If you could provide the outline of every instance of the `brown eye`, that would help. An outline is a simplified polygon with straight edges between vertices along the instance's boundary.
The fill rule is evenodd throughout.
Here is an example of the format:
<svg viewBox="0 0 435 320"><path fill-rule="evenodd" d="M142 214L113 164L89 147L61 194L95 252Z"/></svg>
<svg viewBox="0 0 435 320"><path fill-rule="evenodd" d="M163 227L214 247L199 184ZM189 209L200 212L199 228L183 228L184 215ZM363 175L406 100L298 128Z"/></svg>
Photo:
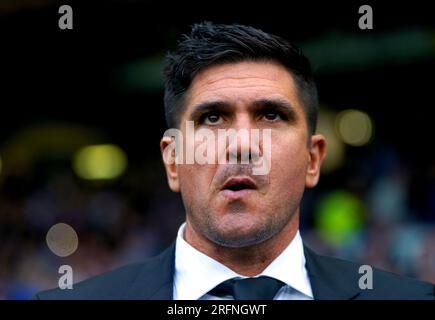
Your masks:
<svg viewBox="0 0 435 320"><path fill-rule="evenodd" d="M204 124L209 125L213 125L220 124L222 121L222 116L216 113L210 113L204 117Z"/></svg>
<svg viewBox="0 0 435 320"><path fill-rule="evenodd" d="M280 119L281 118L279 114L275 112L267 112L264 114L264 118L268 121L276 121Z"/></svg>

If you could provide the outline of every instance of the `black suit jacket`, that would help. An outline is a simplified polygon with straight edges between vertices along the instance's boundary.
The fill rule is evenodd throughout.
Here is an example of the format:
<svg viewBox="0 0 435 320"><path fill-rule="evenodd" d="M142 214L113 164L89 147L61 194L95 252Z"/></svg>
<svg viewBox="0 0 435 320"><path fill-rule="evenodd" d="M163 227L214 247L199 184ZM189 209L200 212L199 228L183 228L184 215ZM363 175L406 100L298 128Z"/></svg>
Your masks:
<svg viewBox="0 0 435 320"><path fill-rule="evenodd" d="M360 290L358 283L359 279L362 275L358 273L359 265L354 263L334 258L319 255L304 246L306 261L306 265L315 300L370 299L394 299L435 300L435 285L403 277L384 271L373 269L373 289ZM34 297L38 299L62 300L79 299L89 299L118 300L130 299L173 300L173 280L175 256L175 242L159 255L144 262L129 265L75 284L73 289L55 289L39 293Z"/></svg>

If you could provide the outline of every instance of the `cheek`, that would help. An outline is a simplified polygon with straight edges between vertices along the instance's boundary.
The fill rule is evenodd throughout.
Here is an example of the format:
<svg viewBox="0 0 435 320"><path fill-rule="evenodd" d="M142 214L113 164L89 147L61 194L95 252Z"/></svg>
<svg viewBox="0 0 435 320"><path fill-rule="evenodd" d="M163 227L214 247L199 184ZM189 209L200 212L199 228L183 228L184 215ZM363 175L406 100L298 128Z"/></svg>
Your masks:
<svg viewBox="0 0 435 320"><path fill-rule="evenodd" d="M180 186L181 193L185 196L194 198L201 197L201 195L206 195L210 187L211 182L213 178L213 170L212 166L205 165L191 164L187 164L183 165L179 165L178 170L178 175Z"/></svg>
<svg viewBox="0 0 435 320"><path fill-rule="evenodd" d="M276 181L275 186L278 188L284 188L280 191L286 190L293 191L296 189L304 188L305 184L305 178L308 165L309 157L307 146L302 142L303 140L295 138L274 138L272 146L272 154L271 181Z"/></svg>

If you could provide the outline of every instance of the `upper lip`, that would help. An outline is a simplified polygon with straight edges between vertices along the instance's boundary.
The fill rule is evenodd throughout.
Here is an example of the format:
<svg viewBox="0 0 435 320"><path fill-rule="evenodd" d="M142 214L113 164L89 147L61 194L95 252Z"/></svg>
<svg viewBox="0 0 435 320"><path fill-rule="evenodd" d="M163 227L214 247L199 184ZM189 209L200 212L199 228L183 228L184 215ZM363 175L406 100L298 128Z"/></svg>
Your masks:
<svg viewBox="0 0 435 320"><path fill-rule="evenodd" d="M226 181L221 189L221 190L228 189L236 188L245 189L257 189L257 185L251 178L247 177L231 177L226 180Z"/></svg>

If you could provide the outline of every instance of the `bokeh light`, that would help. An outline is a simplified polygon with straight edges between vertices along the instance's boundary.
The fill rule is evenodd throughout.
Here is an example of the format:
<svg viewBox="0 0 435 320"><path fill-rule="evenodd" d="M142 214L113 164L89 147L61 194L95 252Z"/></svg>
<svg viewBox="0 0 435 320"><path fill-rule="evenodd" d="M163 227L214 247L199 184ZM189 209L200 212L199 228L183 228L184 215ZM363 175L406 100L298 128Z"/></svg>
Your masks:
<svg viewBox="0 0 435 320"><path fill-rule="evenodd" d="M334 127L334 121L336 116L336 112L330 111L326 106L321 106L319 116L317 128L318 133L322 134L325 136L327 143L327 154L321 168L322 173L328 174L336 170L342 166L344 162L345 158L345 147L343 142L338 136Z"/></svg>
<svg viewBox="0 0 435 320"><path fill-rule="evenodd" d="M122 175L127 167L127 157L124 151L118 146L110 144L103 144L101 145L95 145L87 146L77 151L74 156L73 163L74 172L83 179L90 180L104 180L115 179Z"/></svg>
<svg viewBox="0 0 435 320"><path fill-rule="evenodd" d="M63 223L57 223L50 228L46 235L46 241L47 245L51 251L55 254L60 257L66 257L72 254L77 250L79 241L78 236L76 232L70 225Z"/></svg>
<svg viewBox="0 0 435 320"><path fill-rule="evenodd" d="M329 193L320 199L315 211L315 225L321 237L326 241L334 246L338 246L343 244L354 235L363 227L365 214L365 209L361 200L353 194L346 191L337 190Z"/></svg>
<svg viewBox="0 0 435 320"><path fill-rule="evenodd" d="M363 146L369 143L373 138L374 129L374 125L373 121L368 114L362 111L351 109L345 110L339 113L336 118L336 127L337 133L344 143L353 146Z"/></svg>

